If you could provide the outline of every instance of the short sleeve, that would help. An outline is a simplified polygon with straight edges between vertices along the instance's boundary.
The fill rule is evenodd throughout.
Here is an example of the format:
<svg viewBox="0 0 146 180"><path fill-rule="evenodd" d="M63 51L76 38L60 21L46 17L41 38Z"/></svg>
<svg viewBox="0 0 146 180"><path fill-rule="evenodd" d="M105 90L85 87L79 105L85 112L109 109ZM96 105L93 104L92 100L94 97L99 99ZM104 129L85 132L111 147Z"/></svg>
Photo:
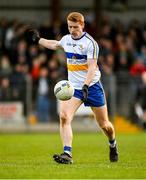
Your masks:
<svg viewBox="0 0 146 180"><path fill-rule="evenodd" d="M66 42L66 36L63 36L61 40L59 41L59 45L64 48L65 40Z"/></svg>
<svg viewBox="0 0 146 180"><path fill-rule="evenodd" d="M98 59L99 49L99 47L96 41L92 40L91 40L88 45L87 48L87 58L90 59L90 58L93 59Z"/></svg>

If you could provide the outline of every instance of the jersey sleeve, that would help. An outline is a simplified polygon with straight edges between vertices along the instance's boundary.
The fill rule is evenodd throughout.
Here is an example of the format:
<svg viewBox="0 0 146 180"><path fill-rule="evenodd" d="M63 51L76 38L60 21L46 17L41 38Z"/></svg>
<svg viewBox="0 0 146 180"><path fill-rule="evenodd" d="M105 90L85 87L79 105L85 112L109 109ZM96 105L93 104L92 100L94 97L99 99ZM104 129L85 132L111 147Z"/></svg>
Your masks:
<svg viewBox="0 0 146 180"><path fill-rule="evenodd" d="M98 59L99 49L99 47L96 41L90 41L87 48L87 59Z"/></svg>
<svg viewBox="0 0 146 180"><path fill-rule="evenodd" d="M59 45L62 47L64 47L65 42L66 38L66 36L63 36L59 42Z"/></svg>

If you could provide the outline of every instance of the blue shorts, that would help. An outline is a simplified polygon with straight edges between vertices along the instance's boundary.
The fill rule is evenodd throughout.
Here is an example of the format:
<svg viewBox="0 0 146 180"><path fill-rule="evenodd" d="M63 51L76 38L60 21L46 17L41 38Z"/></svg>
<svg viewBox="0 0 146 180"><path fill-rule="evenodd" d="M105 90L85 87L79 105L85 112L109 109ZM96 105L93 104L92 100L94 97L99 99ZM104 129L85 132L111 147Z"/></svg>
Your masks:
<svg viewBox="0 0 146 180"><path fill-rule="evenodd" d="M85 106L98 107L105 105L105 96L103 88L101 83L99 82L98 82L93 85L89 87L87 102L84 103ZM79 90L75 89L74 96L75 97L82 100L83 98L83 94L82 90Z"/></svg>

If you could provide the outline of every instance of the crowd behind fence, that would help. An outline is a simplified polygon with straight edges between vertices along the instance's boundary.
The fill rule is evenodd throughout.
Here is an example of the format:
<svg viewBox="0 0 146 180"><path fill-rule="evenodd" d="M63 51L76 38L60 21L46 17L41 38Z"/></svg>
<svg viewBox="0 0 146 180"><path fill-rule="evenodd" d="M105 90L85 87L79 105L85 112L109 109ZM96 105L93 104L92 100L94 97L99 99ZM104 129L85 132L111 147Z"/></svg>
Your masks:
<svg viewBox="0 0 146 180"><path fill-rule="evenodd" d="M17 20L9 21L5 18L1 18L0 21L0 102L13 101L19 101L23 102L24 108L24 115L27 116L31 111L37 118L39 122L45 122L54 121L58 118L57 111L56 99L53 92L53 88L57 81L67 78L65 55L62 49L52 51L31 43L26 35L25 30L27 24ZM141 121L146 122L146 100L146 93L145 89L146 85L145 79L146 69L146 25L135 20L131 21L126 27L122 22L118 21L112 24L107 17L103 17L100 26L100 30L98 34L95 28L95 22L86 22L86 31L96 39L99 45L100 49L98 64L102 74L102 81L105 91L110 117L114 117L115 114L118 114L129 117L134 121L139 123ZM66 22L58 22L51 26L47 24L43 24L38 27L36 26L40 33L41 37L60 40L63 35L68 33ZM137 110L135 105L139 104L143 113L139 114L139 110Z"/></svg>

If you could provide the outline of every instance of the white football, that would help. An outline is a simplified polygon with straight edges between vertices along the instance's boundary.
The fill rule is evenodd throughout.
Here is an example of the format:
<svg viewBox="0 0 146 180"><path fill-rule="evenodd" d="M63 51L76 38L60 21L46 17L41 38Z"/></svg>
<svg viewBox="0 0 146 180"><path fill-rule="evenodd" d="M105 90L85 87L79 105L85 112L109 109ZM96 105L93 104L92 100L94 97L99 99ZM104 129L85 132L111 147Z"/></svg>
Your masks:
<svg viewBox="0 0 146 180"><path fill-rule="evenodd" d="M62 80L60 81L55 85L54 89L54 93L57 99L65 101L66 100L72 99L70 98L73 96L74 92L74 88L72 84L70 84L72 83L66 80Z"/></svg>

